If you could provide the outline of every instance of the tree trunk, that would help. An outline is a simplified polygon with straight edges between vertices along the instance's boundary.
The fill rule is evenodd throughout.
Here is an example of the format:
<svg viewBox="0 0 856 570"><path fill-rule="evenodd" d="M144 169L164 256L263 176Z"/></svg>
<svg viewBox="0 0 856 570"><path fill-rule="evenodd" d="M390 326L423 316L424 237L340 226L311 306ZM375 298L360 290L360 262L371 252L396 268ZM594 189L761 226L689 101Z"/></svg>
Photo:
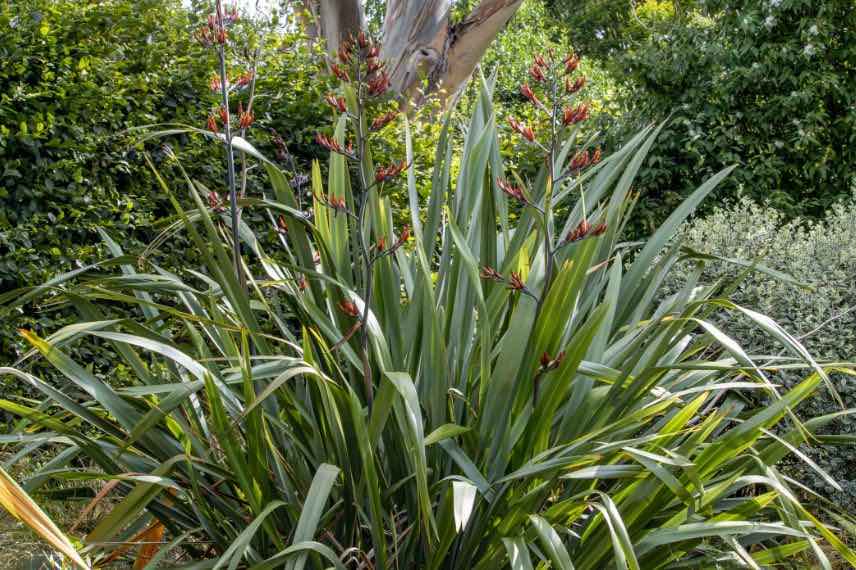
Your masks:
<svg viewBox="0 0 856 570"><path fill-rule="evenodd" d="M352 34L355 35L364 28L365 22L362 7L360 0L320 0L319 4L320 8L319 13L322 32L325 39L328 53L335 54L341 42Z"/></svg>
<svg viewBox="0 0 856 570"><path fill-rule="evenodd" d="M484 0L461 22L451 23L451 0L388 0L383 29L381 57L386 64L392 87L406 102L420 105L428 94L439 93L442 103L448 101L463 87L492 42L519 8L524 0ZM319 14L321 31L326 41L329 53L335 53L342 39L364 28L365 21L360 0L304 0L320 8L311 12Z"/></svg>

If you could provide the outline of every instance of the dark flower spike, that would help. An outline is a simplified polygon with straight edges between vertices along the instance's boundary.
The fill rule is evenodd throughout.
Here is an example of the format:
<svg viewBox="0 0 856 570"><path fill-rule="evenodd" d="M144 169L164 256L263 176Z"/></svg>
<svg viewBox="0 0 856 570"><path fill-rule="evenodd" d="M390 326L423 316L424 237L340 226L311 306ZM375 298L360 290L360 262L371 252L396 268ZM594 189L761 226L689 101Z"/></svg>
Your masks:
<svg viewBox="0 0 856 570"><path fill-rule="evenodd" d="M480 272L480 276L482 279L491 280L499 282L504 281L504 277L495 269L489 266L483 266Z"/></svg>
<svg viewBox="0 0 856 570"><path fill-rule="evenodd" d="M506 194L510 197L524 204L528 204L529 202L522 189L501 178L497 178L497 186Z"/></svg>
<svg viewBox="0 0 856 570"><path fill-rule="evenodd" d="M404 161L400 161L400 162L392 164L386 167L378 166L375 172L375 182L379 184L396 177L400 175L403 171L407 169L409 165Z"/></svg>
<svg viewBox="0 0 856 570"><path fill-rule="evenodd" d="M549 353L546 351L540 356L539 362L543 371L550 371L558 368L561 364L565 357L565 352L560 352L555 358L551 357Z"/></svg>
<svg viewBox="0 0 856 570"><path fill-rule="evenodd" d="M326 103L341 113L345 113L347 110L346 102L344 98L340 96L338 97L333 94L326 94L325 99Z"/></svg>
<svg viewBox="0 0 856 570"><path fill-rule="evenodd" d="M398 111L391 111L375 118L372 122L370 126L370 131L374 132L379 131L395 119L398 115Z"/></svg>
<svg viewBox="0 0 856 570"><path fill-rule="evenodd" d="M338 309L345 314L351 317L356 318L360 316L359 310L355 303L349 300L341 300L338 304Z"/></svg>

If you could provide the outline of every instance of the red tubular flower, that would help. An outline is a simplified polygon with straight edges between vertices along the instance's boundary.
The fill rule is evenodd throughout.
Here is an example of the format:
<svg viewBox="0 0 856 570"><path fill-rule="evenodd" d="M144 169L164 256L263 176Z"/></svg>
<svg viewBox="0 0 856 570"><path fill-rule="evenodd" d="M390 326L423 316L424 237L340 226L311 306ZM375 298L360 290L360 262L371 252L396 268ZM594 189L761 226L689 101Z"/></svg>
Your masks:
<svg viewBox="0 0 856 570"><path fill-rule="evenodd" d="M345 100L342 96L338 97L333 94L326 94L325 99L326 103L341 113L345 113L347 109Z"/></svg>
<svg viewBox="0 0 856 570"><path fill-rule="evenodd" d="M213 115L209 115L207 121L207 126L208 130L216 134L219 133L219 130L217 122L217 118Z"/></svg>
<svg viewBox="0 0 856 570"><path fill-rule="evenodd" d="M209 83L209 87L212 92L218 92L221 90L222 86L221 80L219 76L215 74L211 79Z"/></svg>
<svg viewBox="0 0 856 570"><path fill-rule="evenodd" d="M249 85L253 78L255 74L251 71L239 75L234 83L237 87L241 88Z"/></svg>
<svg viewBox="0 0 856 570"><path fill-rule="evenodd" d="M355 318L360 316L359 310L355 303L349 300L342 300L338 303L338 307L340 311L349 316Z"/></svg>
<svg viewBox="0 0 856 570"><path fill-rule="evenodd" d="M375 58L379 57L380 51L380 50L379 46L375 45L373 45L369 50L367 54L367 58L372 59L370 58Z"/></svg>
<svg viewBox="0 0 856 570"><path fill-rule="evenodd" d="M509 123L512 129L522 136L529 142L534 142L535 138L534 131L528 126L518 121L512 117L509 117Z"/></svg>
<svg viewBox="0 0 856 570"><path fill-rule="evenodd" d="M344 82L350 82L350 78L348 72L342 67L335 63L331 64L331 71L335 77Z"/></svg>
<svg viewBox="0 0 856 570"><path fill-rule="evenodd" d="M581 240L587 236L591 230L591 226L589 222L584 218L580 223L575 229L570 231L565 238L565 242L568 243L577 241Z"/></svg>
<svg viewBox="0 0 856 570"><path fill-rule="evenodd" d="M376 248L378 252L383 252L386 248L386 242L385 238L382 236L377 240L376 244Z"/></svg>
<svg viewBox="0 0 856 570"><path fill-rule="evenodd" d="M533 80L537 82L542 83L546 81L546 77L542 69L538 64L534 64L530 67L529 72L530 76Z"/></svg>
<svg viewBox="0 0 856 570"><path fill-rule="evenodd" d="M512 198L522 203L527 204L529 203L522 189L513 185L509 182L501 178L497 178L497 184L502 191Z"/></svg>
<svg viewBox="0 0 856 570"><path fill-rule="evenodd" d="M304 291L307 289L308 285L307 279L306 279L305 275L301 274L297 279L297 284L298 288L300 291Z"/></svg>
<svg viewBox="0 0 856 570"><path fill-rule="evenodd" d="M539 54L535 56L534 61L535 64L540 67L546 67L546 62L543 56Z"/></svg>
<svg viewBox="0 0 856 570"><path fill-rule="evenodd" d="M375 182L379 184L396 177L409 167L405 161L400 161L400 162L392 164L386 167L381 166L377 167L375 174Z"/></svg>
<svg viewBox="0 0 856 570"><path fill-rule="evenodd" d="M562 124L566 126L575 124L589 118L589 109L587 104L582 103L573 108L569 107L563 110Z"/></svg>
<svg viewBox="0 0 856 570"><path fill-rule="evenodd" d="M521 278L520 273L511 271L510 276L508 288L515 291L521 291L525 289L525 285Z"/></svg>
<svg viewBox="0 0 856 570"><path fill-rule="evenodd" d="M565 357L565 352L560 352L555 358L551 357L549 353L545 351L540 357L539 362L543 371L550 371L555 369L559 367Z"/></svg>
<svg viewBox="0 0 856 570"><path fill-rule="evenodd" d="M337 54L339 61L344 64L349 64L351 61L351 44L347 41L343 41L340 45L338 49Z"/></svg>
<svg viewBox="0 0 856 570"><path fill-rule="evenodd" d="M244 111L243 106L240 101L238 107L239 127L242 129L246 129L250 127L254 121L254 115L250 110Z"/></svg>
<svg viewBox="0 0 856 570"><path fill-rule="evenodd" d="M544 351L541 356L539 360L539 362L542 368L547 368L552 361L552 357L550 355L547 351Z"/></svg>
<svg viewBox="0 0 856 570"><path fill-rule="evenodd" d="M597 164L601 161L602 155L600 147L597 147L594 152L592 157L591 162L592 165Z"/></svg>
<svg viewBox="0 0 856 570"><path fill-rule="evenodd" d="M497 281L504 281L503 277L498 271L493 268L489 266L483 266L480 272L480 277L483 279Z"/></svg>
<svg viewBox="0 0 856 570"><path fill-rule="evenodd" d="M586 82L585 76L579 76L572 84L570 78L566 78L565 83L565 89L568 94L574 94L581 90L585 86Z"/></svg>
<svg viewBox="0 0 856 570"><path fill-rule="evenodd" d="M376 57L371 57L367 59L367 72L369 75L374 74L380 70L383 66L383 63L379 61Z"/></svg>
<svg viewBox="0 0 856 570"><path fill-rule="evenodd" d="M335 152L340 154L347 155L350 153L350 145L347 151L334 139L320 133L316 133L316 142L321 146L332 152Z"/></svg>
<svg viewBox="0 0 856 570"><path fill-rule="evenodd" d="M578 56L572 53L572 54L567 55L563 61L565 68L566 73L571 73L576 70L579 64L580 60Z"/></svg>
<svg viewBox="0 0 856 570"><path fill-rule="evenodd" d="M521 94L529 100L533 104L537 107L541 107L542 105L541 101L537 97L527 82L521 85L520 90Z"/></svg>
<svg viewBox="0 0 856 570"><path fill-rule="evenodd" d="M578 152L572 157L569 167L572 171L580 170L586 167L591 163L591 159L588 150L584 151Z"/></svg>
<svg viewBox="0 0 856 570"><path fill-rule="evenodd" d="M229 114L227 109L222 104L219 108L219 115L221 120L224 124L228 122L229 118Z"/></svg>
<svg viewBox="0 0 856 570"><path fill-rule="evenodd" d="M391 111L375 118L372 122L370 126L370 131L374 132L379 131L395 119L398 115L398 111Z"/></svg>
<svg viewBox="0 0 856 570"><path fill-rule="evenodd" d="M357 37L357 40L358 44L361 49L365 49L368 45L368 39L364 31L360 31Z"/></svg>
<svg viewBox="0 0 856 570"><path fill-rule="evenodd" d="M607 229L607 224L605 223L599 223L598 225L594 227L591 231L591 235L595 236L599 236L605 233Z"/></svg>
<svg viewBox="0 0 856 570"><path fill-rule="evenodd" d="M209 206L213 211L217 212L221 212L225 210L225 208L219 194L213 191L210 191L207 196Z"/></svg>
<svg viewBox="0 0 856 570"><path fill-rule="evenodd" d="M390 86L390 81L386 71L382 71L368 81L368 93L372 96L381 96L387 91Z"/></svg>

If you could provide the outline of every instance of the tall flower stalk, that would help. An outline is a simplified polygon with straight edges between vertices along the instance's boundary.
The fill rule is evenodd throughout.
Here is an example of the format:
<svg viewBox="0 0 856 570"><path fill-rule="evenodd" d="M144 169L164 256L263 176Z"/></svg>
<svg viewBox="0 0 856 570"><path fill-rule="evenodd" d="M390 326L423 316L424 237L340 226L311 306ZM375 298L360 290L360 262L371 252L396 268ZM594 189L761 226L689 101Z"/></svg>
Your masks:
<svg viewBox="0 0 856 570"><path fill-rule="evenodd" d="M377 168L373 173L369 145L371 133L381 129L395 118L396 111L379 112L368 122L373 110L385 102L390 80L379 57L380 45L361 32L356 38L350 38L341 44L334 62L330 66L331 71L340 81L346 96L334 94L327 95L326 101L335 111L346 116L353 129L355 141L344 146L320 133L316 141L329 150L341 154L355 166L359 193L356 203L356 212L349 212L356 226L361 262L361 282L363 306L356 327L360 329L360 353L363 369L364 392L368 402L373 401L373 383L369 352L369 333L367 324L371 310L374 291L374 265L380 259L393 253L405 243L410 231L406 227L397 240L388 247L386 237L378 235L374 246L370 245L371 235L379 230L371 227L368 215L372 192L380 193L386 183L399 176L408 166L403 162Z"/></svg>

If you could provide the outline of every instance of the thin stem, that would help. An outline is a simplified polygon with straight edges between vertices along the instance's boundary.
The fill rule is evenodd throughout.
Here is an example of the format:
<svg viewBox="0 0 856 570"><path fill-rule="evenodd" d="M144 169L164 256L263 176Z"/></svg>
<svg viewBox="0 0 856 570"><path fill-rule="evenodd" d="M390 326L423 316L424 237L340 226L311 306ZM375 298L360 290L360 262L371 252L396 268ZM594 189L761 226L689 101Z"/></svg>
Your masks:
<svg viewBox="0 0 856 570"><path fill-rule="evenodd" d="M373 396L372 375L368 352L369 336L367 323L373 294L373 263L364 231L365 219L370 189L367 179L366 166L366 135L363 129L363 100L362 81L359 57L354 57L355 64L356 94L356 118L354 122L357 135L357 150L359 161L358 167L361 192L358 215L357 229L359 236L359 241L365 272L363 283L364 288L363 295L364 306L361 318L361 353L363 368L364 385L368 402L371 406Z"/></svg>
<svg viewBox="0 0 856 570"><path fill-rule="evenodd" d="M260 55L261 45L259 45L254 52L251 68L251 77L250 81L248 102L246 112L250 113L252 112L255 94L257 63ZM240 155L241 159L241 184L240 197L244 198L246 195L248 176L248 166L245 152L241 151ZM243 139L246 134L246 129L241 127L240 135Z"/></svg>
<svg viewBox="0 0 856 570"><path fill-rule="evenodd" d="M236 183L235 168L230 120L228 88L226 69L226 63L225 44L221 43L218 49L222 105L225 110L224 133L227 163L227 182L229 190L232 233L232 240L234 268L241 287L245 289L245 280L242 269L241 256L241 249L238 230L240 214L239 213ZM222 9L218 0L217 7L218 26L223 26L222 15Z"/></svg>

